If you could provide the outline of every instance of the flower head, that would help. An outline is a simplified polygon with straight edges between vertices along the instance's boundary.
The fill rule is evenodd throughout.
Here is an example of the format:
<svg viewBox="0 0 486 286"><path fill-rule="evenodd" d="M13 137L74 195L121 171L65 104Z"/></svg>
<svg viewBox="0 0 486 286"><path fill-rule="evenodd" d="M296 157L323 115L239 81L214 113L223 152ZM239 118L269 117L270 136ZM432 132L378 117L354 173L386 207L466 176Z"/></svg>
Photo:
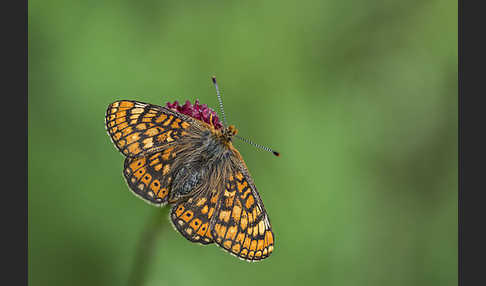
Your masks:
<svg viewBox="0 0 486 286"><path fill-rule="evenodd" d="M182 107L177 100L172 103L168 102L165 107L186 115L190 116L194 118L205 122L213 126L217 129L221 129L223 127L219 120L216 112L205 104L200 105L199 100L195 100L194 106L188 99Z"/></svg>

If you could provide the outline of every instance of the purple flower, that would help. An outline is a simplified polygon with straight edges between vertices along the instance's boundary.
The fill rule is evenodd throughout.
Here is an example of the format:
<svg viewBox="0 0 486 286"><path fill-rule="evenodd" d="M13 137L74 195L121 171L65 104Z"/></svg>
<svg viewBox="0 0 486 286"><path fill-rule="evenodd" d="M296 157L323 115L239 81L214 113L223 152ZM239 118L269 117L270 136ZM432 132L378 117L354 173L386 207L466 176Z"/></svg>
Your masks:
<svg viewBox="0 0 486 286"><path fill-rule="evenodd" d="M194 118L205 122L212 125L217 129L221 129L223 127L219 120L219 119L215 111L207 106L205 103L201 105L197 99L196 100L193 106L188 99L182 107L177 100L172 103L167 102L166 107L180 113L188 115ZM212 120L210 119L212 115Z"/></svg>

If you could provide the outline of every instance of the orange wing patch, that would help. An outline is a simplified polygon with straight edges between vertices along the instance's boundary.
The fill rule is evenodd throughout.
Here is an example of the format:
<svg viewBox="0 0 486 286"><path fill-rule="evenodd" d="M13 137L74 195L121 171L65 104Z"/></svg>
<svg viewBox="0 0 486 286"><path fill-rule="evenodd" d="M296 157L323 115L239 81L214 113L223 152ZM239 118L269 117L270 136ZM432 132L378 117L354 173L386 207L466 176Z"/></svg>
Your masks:
<svg viewBox="0 0 486 286"><path fill-rule="evenodd" d="M129 157L136 157L150 153L155 148L163 146L168 143L175 141L187 134L187 130L191 125L191 119L187 116L169 110L164 107L148 104L140 102L123 100L124 101L117 101L109 105L105 117L105 127L113 142L120 152Z"/></svg>
<svg viewBox="0 0 486 286"><path fill-rule="evenodd" d="M211 232L216 243L221 247L232 254L247 261L257 261L266 258L273 252L274 244L274 237L268 217L254 185L249 182L244 174L240 172L237 172L228 178L224 195L218 202L218 211L215 216L214 225Z"/></svg>

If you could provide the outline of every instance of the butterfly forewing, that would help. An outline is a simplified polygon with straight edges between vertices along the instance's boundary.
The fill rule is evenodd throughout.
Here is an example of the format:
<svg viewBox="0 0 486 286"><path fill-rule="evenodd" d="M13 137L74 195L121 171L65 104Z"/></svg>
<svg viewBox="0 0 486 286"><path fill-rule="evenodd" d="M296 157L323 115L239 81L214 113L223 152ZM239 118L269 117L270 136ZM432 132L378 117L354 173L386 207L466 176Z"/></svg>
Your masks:
<svg viewBox="0 0 486 286"><path fill-rule="evenodd" d="M273 251L274 241L274 237L268 217L257 191L245 167L241 166L234 170L229 176L226 181L224 192L219 200L212 228L212 234L213 238L217 244L229 252L243 259L251 261L257 261L268 257Z"/></svg>
<svg viewBox="0 0 486 286"><path fill-rule="evenodd" d="M113 142L120 152L129 157L136 157L147 154L166 144L176 141L187 134L189 127L195 122L191 118L183 114L172 111L164 107L149 104L135 101L121 100L110 104L106 112L105 121L105 126Z"/></svg>

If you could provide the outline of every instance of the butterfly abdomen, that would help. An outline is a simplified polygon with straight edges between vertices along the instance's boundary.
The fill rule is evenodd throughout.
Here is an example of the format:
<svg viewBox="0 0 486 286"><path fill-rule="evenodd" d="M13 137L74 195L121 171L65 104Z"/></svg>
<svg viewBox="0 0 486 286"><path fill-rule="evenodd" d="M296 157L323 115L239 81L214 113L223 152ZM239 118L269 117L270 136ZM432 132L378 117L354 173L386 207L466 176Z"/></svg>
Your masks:
<svg viewBox="0 0 486 286"><path fill-rule="evenodd" d="M172 199L176 199L184 196L190 193L201 181L202 174L201 169L196 166L184 166L177 170L176 173L172 189Z"/></svg>

